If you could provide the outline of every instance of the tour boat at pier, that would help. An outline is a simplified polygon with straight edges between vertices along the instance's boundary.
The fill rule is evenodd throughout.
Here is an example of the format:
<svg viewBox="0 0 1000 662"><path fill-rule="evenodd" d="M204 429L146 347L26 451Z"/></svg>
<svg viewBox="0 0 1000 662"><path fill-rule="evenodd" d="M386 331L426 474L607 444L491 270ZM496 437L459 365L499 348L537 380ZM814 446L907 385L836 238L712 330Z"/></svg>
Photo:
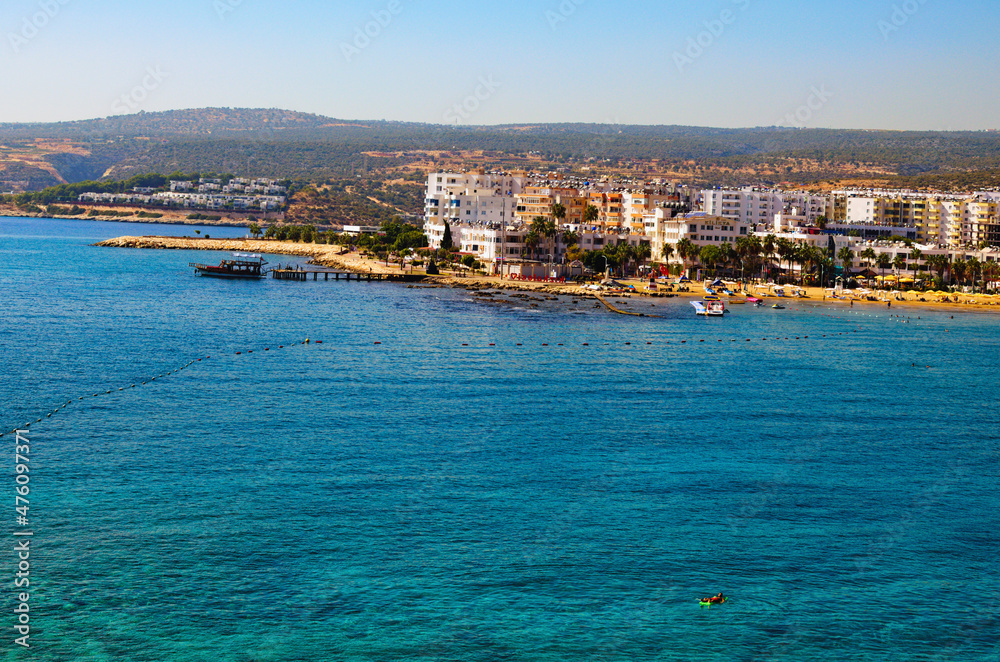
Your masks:
<svg viewBox="0 0 1000 662"><path fill-rule="evenodd" d="M189 262L189 266L196 268L196 274L203 276L222 278L249 279L260 279L265 277L266 272L262 266L268 263L259 255L253 255L234 253L232 259L222 259L219 265L207 265Z"/></svg>

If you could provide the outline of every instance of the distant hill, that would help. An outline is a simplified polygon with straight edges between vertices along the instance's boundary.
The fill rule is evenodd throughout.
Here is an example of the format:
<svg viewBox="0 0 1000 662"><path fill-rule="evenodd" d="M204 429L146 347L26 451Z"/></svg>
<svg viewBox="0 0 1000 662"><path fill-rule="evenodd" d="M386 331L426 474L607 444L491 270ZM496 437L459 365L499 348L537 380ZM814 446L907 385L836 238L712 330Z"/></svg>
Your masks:
<svg viewBox="0 0 1000 662"><path fill-rule="evenodd" d="M850 180L921 184L946 187L966 182L1000 185L1000 134L981 132L908 132L770 128L731 129L673 126L623 126L600 124L530 124L497 126L461 127L385 121L351 121L277 109L208 108L128 115L75 122L0 124L0 190L35 190L48 185L145 173L201 170L319 182L360 177L384 180L447 167L522 168L596 174L615 172L639 176L662 176L704 185L769 183L804 184Z"/></svg>

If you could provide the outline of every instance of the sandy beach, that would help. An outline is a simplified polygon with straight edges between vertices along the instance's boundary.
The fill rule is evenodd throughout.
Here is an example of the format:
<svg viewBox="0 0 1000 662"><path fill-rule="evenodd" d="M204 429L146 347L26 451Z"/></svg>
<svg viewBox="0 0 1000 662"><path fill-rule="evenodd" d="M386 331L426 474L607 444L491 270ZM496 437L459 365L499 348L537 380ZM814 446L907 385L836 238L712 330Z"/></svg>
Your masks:
<svg viewBox="0 0 1000 662"><path fill-rule="evenodd" d="M108 247L171 250L201 250L262 253L308 257L313 264L359 273L396 274L403 272L398 264L369 259L356 252L346 254L341 246L243 238L215 239L158 236L124 236L101 242L97 246ZM787 305L803 304L886 309L919 307L928 309L961 311L965 310L1000 311L1000 296L995 295L917 292L878 292L877 296L888 301L868 301L856 296L848 298L835 298L828 296L828 290L816 287L798 288L805 292L805 297L780 298L769 295L765 296L768 304L780 301ZM578 285L513 281L492 276L474 276L444 272L440 275L426 276L426 283L470 289L498 289L543 292L578 296L594 294ZM690 283L690 292L676 293L677 297L700 298L706 293L700 283ZM627 279L618 281L626 285L633 285L636 291L631 296L641 297L650 295L643 291L646 281ZM408 268L405 273L422 274L422 270ZM735 299L743 299L739 294Z"/></svg>

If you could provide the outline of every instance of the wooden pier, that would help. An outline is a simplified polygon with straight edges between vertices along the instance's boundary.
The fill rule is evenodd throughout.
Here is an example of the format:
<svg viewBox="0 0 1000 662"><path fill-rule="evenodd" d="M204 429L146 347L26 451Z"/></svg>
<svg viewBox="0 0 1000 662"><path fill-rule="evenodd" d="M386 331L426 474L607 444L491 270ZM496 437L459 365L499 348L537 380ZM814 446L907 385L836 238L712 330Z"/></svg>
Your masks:
<svg viewBox="0 0 1000 662"><path fill-rule="evenodd" d="M404 274L360 273L334 270L314 269L272 269L270 273L274 279L296 281L318 281L318 275L324 275L324 281L334 280L338 281L342 280L361 282L383 281L396 282L415 282L423 280L425 276L412 274Z"/></svg>

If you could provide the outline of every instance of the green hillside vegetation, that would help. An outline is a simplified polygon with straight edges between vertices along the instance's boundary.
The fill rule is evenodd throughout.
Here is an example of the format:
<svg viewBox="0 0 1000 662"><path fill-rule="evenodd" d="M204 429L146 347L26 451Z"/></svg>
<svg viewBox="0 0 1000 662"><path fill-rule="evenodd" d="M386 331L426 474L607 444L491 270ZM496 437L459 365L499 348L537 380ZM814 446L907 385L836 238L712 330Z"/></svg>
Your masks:
<svg viewBox="0 0 1000 662"><path fill-rule="evenodd" d="M110 179L125 180L140 173L208 170L317 183L358 178L385 182L417 169L425 170L475 154L477 166L501 169L528 167L539 170L557 168L579 173L594 168L644 174L684 172L692 184L750 184L772 180L806 183L853 177L960 187L995 181L1000 168L1000 134L993 132L906 132L777 128L729 129L675 126L624 126L601 124L556 124L462 127L396 122L346 121L284 110L212 108L132 115L57 124L0 124L0 144L12 150L35 148L37 140L70 141L78 149L56 151L44 157L67 183ZM23 163L0 163L0 186L37 190L55 183L52 173Z"/></svg>

